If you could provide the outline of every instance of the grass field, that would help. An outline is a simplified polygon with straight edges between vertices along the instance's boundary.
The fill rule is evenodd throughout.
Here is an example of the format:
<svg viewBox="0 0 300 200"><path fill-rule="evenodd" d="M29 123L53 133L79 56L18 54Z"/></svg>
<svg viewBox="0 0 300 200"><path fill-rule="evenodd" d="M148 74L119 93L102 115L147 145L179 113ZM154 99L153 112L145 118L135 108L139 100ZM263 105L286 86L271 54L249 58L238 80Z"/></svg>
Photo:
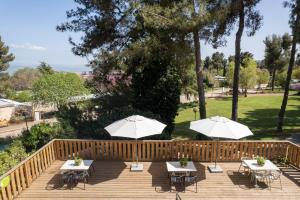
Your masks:
<svg viewBox="0 0 300 200"><path fill-rule="evenodd" d="M248 126L255 134L252 139L278 139L278 133L276 133L277 116L281 105L282 97L281 95L279 96L250 96L246 98L242 97L239 98L239 108L238 113L240 122ZM177 139L195 139L197 133L188 129L189 127L189 122L195 120L195 116L191 106L182 105L179 111L179 113L175 120L175 129L173 137ZM286 136L291 133L300 132L300 96L293 95L289 97L284 124L284 131ZM207 99L207 113L208 117L218 115L230 118L231 114L231 98L220 98L216 99ZM199 118L199 113L197 113L197 121Z"/></svg>

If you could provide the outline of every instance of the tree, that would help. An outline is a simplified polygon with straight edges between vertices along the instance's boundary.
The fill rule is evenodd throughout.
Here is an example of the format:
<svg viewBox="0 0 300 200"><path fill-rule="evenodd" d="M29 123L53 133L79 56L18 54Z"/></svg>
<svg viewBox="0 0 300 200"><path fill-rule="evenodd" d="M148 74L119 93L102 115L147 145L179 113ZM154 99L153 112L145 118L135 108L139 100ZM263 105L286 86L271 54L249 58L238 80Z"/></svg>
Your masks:
<svg viewBox="0 0 300 200"><path fill-rule="evenodd" d="M284 6L290 8L290 18L289 23L291 27L292 31L292 44L289 63L287 72L287 76L285 85L285 89L281 107L279 112L278 117L277 131L282 132L282 130L285 112L288 100L289 91L291 78L292 77L293 69L295 62L296 46L297 44L300 40L300 11L300 0L293 0L289 2L285 2Z"/></svg>
<svg viewBox="0 0 300 200"><path fill-rule="evenodd" d="M6 47L4 43L1 39L1 36L0 38L0 72L2 72L7 70L9 66L9 62L13 61L15 57L10 53L9 55L9 49L7 45Z"/></svg>
<svg viewBox="0 0 300 200"><path fill-rule="evenodd" d="M300 67L297 67L297 68L293 70L292 77L295 79L299 79L300 81Z"/></svg>
<svg viewBox="0 0 300 200"><path fill-rule="evenodd" d="M241 71L239 75L240 82L239 83L239 87L241 87L244 93L244 96L247 97L247 91L249 88L253 88L256 85L257 81L257 65L256 61L252 58L251 54L246 53L242 53L241 57L243 58L241 62ZM231 85L232 87L234 80L234 65L235 67L234 61L232 61L229 63L229 67L227 75L227 80L230 86Z"/></svg>
<svg viewBox="0 0 300 200"><path fill-rule="evenodd" d="M83 32L80 42L76 44L70 36L69 41L73 46L72 50L75 55L84 56L94 53L97 51L100 52L110 50L119 50L126 46L135 36L135 34L141 34L135 30L136 22L135 14L137 13L132 1L121 0L119 1L114 1L110 0L106 1L80 0L76 0L78 8L67 11L67 19L71 20L57 26L57 30L63 32L67 31L78 32Z"/></svg>
<svg viewBox="0 0 300 200"><path fill-rule="evenodd" d="M34 82L35 81L41 77L41 75L39 71L37 69L33 68L26 67L18 70L12 75L11 80L11 84L14 89L18 91L32 89L32 86Z"/></svg>
<svg viewBox="0 0 300 200"><path fill-rule="evenodd" d="M146 24L148 24L154 28L159 29L169 30L171 32L177 32L185 34L187 39L192 38L191 43L194 49L195 63L195 71L197 79L197 83L199 103L200 118L202 119L206 118L206 108L204 86L203 67L201 61L201 45L200 40L204 39L209 42L211 38L211 33L210 29L214 26L215 22L219 17L224 9L223 7L227 5L222 1L218 1L196 0L194 1L175 1L155 3L151 5L145 6L142 11ZM214 46L218 46L218 43L216 39Z"/></svg>
<svg viewBox="0 0 300 200"><path fill-rule="evenodd" d="M0 72L0 97L7 98L8 93L10 93L11 89L10 75L7 73Z"/></svg>
<svg viewBox="0 0 300 200"><path fill-rule="evenodd" d="M240 86L243 90L245 98L246 96L247 98L247 91L249 88L253 88L256 84L257 77L256 76L257 65L255 61L256 60L254 60L250 58L244 58L242 62L243 64L241 69L240 78Z"/></svg>
<svg viewBox="0 0 300 200"><path fill-rule="evenodd" d="M207 56L204 61L203 63L203 67L204 69L209 70L211 65L211 60L209 56Z"/></svg>
<svg viewBox="0 0 300 200"><path fill-rule="evenodd" d="M37 68L42 75L52 74L56 73L55 72L51 66L45 62L40 62L40 64L41 65L37 66Z"/></svg>
<svg viewBox="0 0 300 200"><path fill-rule="evenodd" d="M268 68L270 71L272 75L271 86L273 92L274 88L276 77L276 71L281 70L283 69L288 62L289 54L289 50L291 45L290 41L291 39L289 35L285 33L282 37L278 35L274 35L266 37L264 41L265 45L265 64Z"/></svg>
<svg viewBox="0 0 300 200"><path fill-rule="evenodd" d="M220 75L219 71L222 69L223 69L223 72L220 74L225 75L226 73L226 59L224 58L224 54L219 52L216 52L212 54L211 59L211 64L213 68L217 70L217 73L216 74Z"/></svg>
<svg viewBox="0 0 300 200"><path fill-rule="evenodd" d="M238 28L236 33L235 44L235 61L233 85L232 112L231 119L236 121L238 117L238 105L239 83L239 79L241 59L241 40L245 26L248 30L248 36L253 36L258 29L259 29L261 25L262 17L259 13L255 8L255 7L260 0L237 0L233 1L229 1L230 6L229 7L229 12L221 19L217 25L217 27L214 31L215 41L221 36L225 35L229 35L235 24L238 20Z"/></svg>
<svg viewBox="0 0 300 200"><path fill-rule="evenodd" d="M261 89L262 89L261 85L263 84L267 84L269 81L270 77L269 73L267 69L262 69L258 68L256 73L257 75L257 80L258 88Z"/></svg>
<svg viewBox="0 0 300 200"><path fill-rule="evenodd" d="M1 39L1 35L0 37L0 84L0 97L6 97L7 95L7 91L8 93L11 88L10 82L10 78L9 74L4 72L5 71L8 69L9 65L10 62L14 60L15 57L10 53L9 55L9 49L7 45L6 47L4 43Z"/></svg>
<svg viewBox="0 0 300 200"><path fill-rule="evenodd" d="M65 105L69 102L72 101L71 97L73 97L88 94L89 92L87 88L85 87L84 82L77 74L71 73L65 73L61 72L61 73L50 74L42 76L41 78L34 82L32 90L32 96L34 104L50 104L54 105L58 107Z"/></svg>

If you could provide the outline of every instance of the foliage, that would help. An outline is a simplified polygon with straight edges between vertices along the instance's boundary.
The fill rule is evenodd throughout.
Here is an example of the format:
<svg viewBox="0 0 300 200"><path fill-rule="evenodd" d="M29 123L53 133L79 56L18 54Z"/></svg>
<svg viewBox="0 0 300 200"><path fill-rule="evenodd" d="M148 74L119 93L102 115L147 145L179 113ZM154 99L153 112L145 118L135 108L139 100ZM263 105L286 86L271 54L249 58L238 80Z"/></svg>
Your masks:
<svg viewBox="0 0 300 200"><path fill-rule="evenodd" d="M145 112L135 109L130 105L133 98L123 94L115 94L111 94L103 95L96 99L91 102L87 101L78 103L77 104L71 103L67 106L61 107L60 112L57 113L57 117L60 123L64 124L68 127L72 127L76 134L78 138L99 139L123 139L121 138L111 138L111 137L104 128L110 124L118 120L122 119L131 115L136 115L136 114L155 119L161 121L160 117L150 112ZM149 137L152 139L169 139L168 134L163 134L157 136Z"/></svg>
<svg viewBox="0 0 300 200"><path fill-rule="evenodd" d="M284 89L284 93L281 106L278 115L277 132L282 132L283 130L284 118L288 101L289 97L290 84L292 76L293 70L295 64L295 60L297 48L297 43L299 43L300 39L300 4L299 0L294 0L286 2L285 2L284 6L290 8L290 18L289 23L292 29L292 33L293 37L292 38L290 55L289 62L287 70L287 74L286 81Z"/></svg>
<svg viewBox="0 0 300 200"><path fill-rule="evenodd" d="M15 57L10 53L9 55L9 49L7 45L6 47L4 43L1 39L1 36L0 39L0 73L7 70L9 66L9 62L13 61Z"/></svg>
<svg viewBox="0 0 300 200"><path fill-rule="evenodd" d="M204 80L203 80L206 87L212 88L218 86L215 84L219 83L215 80L215 75L211 72L207 70L204 70L203 73Z"/></svg>
<svg viewBox="0 0 300 200"><path fill-rule="evenodd" d="M9 96L9 100L10 99L20 102L30 102L32 99L31 92L27 90L23 91L22 91L15 93L14 93Z"/></svg>
<svg viewBox="0 0 300 200"><path fill-rule="evenodd" d="M279 73L277 75L275 79L275 85L277 86L281 86L279 87L284 88L286 82L287 72L285 69L284 71L282 71Z"/></svg>
<svg viewBox="0 0 300 200"><path fill-rule="evenodd" d="M64 73L60 73L48 74L43 76L34 83L32 91L32 96L34 103L39 104L52 104L58 106L58 107L67 104L70 100L71 97L83 95L88 94L88 90L85 86L84 82L79 76L74 73Z"/></svg>
<svg viewBox="0 0 300 200"><path fill-rule="evenodd" d="M74 160L74 165L77 166L78 166L82 163L83 159L79 157L75 157Z"/></svg>
<svg viewBox="0 0 300 200"><path fill-rule="evenodd" d="M211 59L211 64L214 70L215 68L217 72L216 74L218 75L225 76L226 74L226 69L227 61L224 57L224 54L219 52L216 52L212 54ZM221 73L221 69L223 70Z"/></svg>
<svg viewBox="0 0 300 200"><path fill-rule="evenodd" d="M188 163L188 158L186 157L184 157L180 159L180 166L182 167L186 167Z"/></svg>
<svg viewBox="0 0 300 200"><path fill-rule="evenodd" d="M243 60L243 65L241 69L240 76L240 86L244 91L245 98L247 95L247 89L252 88L256 85L257 75L256 77L257 69L257 64L254 59L249 58L247 58Z"/></svg>
<svg viewBox="0 0 300 200"><path fill-rule="evenodd" d="M55 72L51 66L45 62L40 62L40 64L41 65L37 66L37 68L42 75L52 74L56 73Z"/></svg>
<svg viewBox="0 0 300 200"><path fill-rule="evenodd" d="M289 60L290 55L291 41L291 35L290 37L288 33L286 33L282 36L281 36L273 34L271 37L269 36L264 40L265 46L265 57L264 62L266 66L270 71L272 74L272 80L271 82L272 90L274 90L276 76L276 72L279 71L283 70L287 65Z"/></svg>
<svg viewBox="0 0 300 200"><path fill-rule="evenodd" d="M26 153L21 141L17 139L12 142L5 151L0 151L0 176L13 167L21 161L27 157L27 153Z"/></svg>
<svg viewBox="0 0 300 200"><path fill-rule="evenodd" d="M196 75L194 69L194 64L193 66L192 64L187 66L186 73L183 74L185 75L180 76L181 78L181 94L184 94L188 100L190 96L196 96L197 94L197 88Z"/></svg>
<svg viewBox="0 0 300 200"><path fill-rule="evenodd" d="M12 89L11 88L10 77L8 73L3 73L3 72L1 73L0 71L0 97L8 98L6 97L9 96L10 93Z"/></svg>
<svg viewBox="0 0 300 200"><path fill-rule="evenodd" d="M269 82L270 76L268 70L264 69L262 69L258 68L256 72L257 79L257 83L260 89L261 87L262 84L267 84Z"/></svg>
<svg viewBox="0 0 300 200"><path fill-rule="evenodd" d="M252 88L256 85L257 81L257 64L255 60L250 56L245 56L245 55L241 57L245 58L241 61L242 65L239 77L240 81L240 86L244 91L245 97L247 94L247 89ZM228 72L226 77L229 85L232 86L234 77L234 61L230 61L232 62L229 62Z"/></svg>
<svg viewBox="0 0 300 200"><path fill-rule="evenodd" d="M238 104L239 86L239 82L241 58L241 40L245 27L247 30L247 36L253 36L257 30L261 27L262 17L259 12L255 7L261 0L246 0L248 1L240 0L233 1L226 2L224 3L229 5L227 14L223 17L221 19L217 24L213 34L214 38L213 42L217 44L221 37L225 35L226 36L230 34L231 30L233 30L236 23L238 24L238 28L236 32L235 43L235 51L234 68L232 90L233 90L232 109L232 114L231 116L232 120L238 120Z"/></svg>
<svg viewBox="0 0 300 200"><path fill-rule="evenodd" d="M297 68L293 70L293 74L292 74L294 79L300 79L300 67Z"/></svg>
<svg viewBox="0 0 300 200"><path fill-rule="evenodd" d="M50 141L55 138L71 138L73 137L72 132L67 130L59 123L50 124L46 123L41 123L35 125L31 127L29 131L25 130L22 133L21 139L22 143L26 149L27 152L31 152L37 150L46 144Z"/></svg>
<svg viewBox="0 0 300 200"><path fill-rule="evenodd" d="M120 49L125 46L135 34L133 28L136 25L135 20L135 9L133 5L133 1L103 1L81 0L76 0L77 8L67 11L67 17L69 21L57 26L57 30L64 32L66 31L79 32L83 33L80 43L75 43L70 37L69 41L73 46L72 50L76 55L85 56L92 53L97 49L109 50L116 49Z"/></svg>
<svg viewBox="0 0 300 200"><path fill-rule="evenodd" d="M40 78L41 76L40 72L36 69L27 67L18 70L12 75L11 80L11 84L14 89L18 91L32 89L33 84L36 80Z"/></svg>
<svg viewBox="0 0 300 200"><path fill-rule="evenodd" d="M261 156L258 156L256 157L257 163L259 166L263 166L265 163L265 158Z"/></svg>

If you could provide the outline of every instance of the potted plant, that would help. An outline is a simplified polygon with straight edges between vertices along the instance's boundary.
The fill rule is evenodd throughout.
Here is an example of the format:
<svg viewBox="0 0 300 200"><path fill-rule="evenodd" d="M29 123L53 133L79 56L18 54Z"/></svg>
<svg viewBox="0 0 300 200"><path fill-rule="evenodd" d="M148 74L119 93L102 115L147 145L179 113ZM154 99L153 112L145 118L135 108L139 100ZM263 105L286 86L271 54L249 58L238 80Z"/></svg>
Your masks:
<svg viewBox="0 0 300 200"><path fill-rule="evenodd" d="M186 167L188 163L188 158L183 157L183 158L180 159L180 166L182 167Z"/></svg>
<svg viewBox="0 0 300 200"><path fill-rule="evenodd" d="M263 166L265 163L265 158L261 156L258 156L256 157L257 163L259 166Z"/></svg>
<svg viewBox="0 0 300 200"><path fill-rule="evenodd" d="M82 158L78 157L75 157L74 160L74 164L75 166L79 166L82 162L83 161Z"/></svg>

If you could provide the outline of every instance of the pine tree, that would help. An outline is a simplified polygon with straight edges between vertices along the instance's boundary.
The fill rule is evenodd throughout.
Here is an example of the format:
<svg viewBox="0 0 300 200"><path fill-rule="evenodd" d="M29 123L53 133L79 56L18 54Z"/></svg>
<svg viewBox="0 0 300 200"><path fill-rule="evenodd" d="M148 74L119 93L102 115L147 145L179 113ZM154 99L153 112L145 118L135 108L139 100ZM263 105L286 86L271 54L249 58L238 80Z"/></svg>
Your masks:
<svg viewBox="0 0 300 200"><path fill-rule="evenodd" d="M225 1L228 5L229 11L227 12L228 14L222 17L222 20L219 20L214 30L214 36L215 38L213 42L220 41L222 40L219 38L230 34L233 29L235 24L238 23L238 28L236 33L235 44L234 72L233 87L232 110L231 118L236 121L238 118L238 106L239 84L239 79L241 60L241 40L245 26L247 29L247 36L253 36L258 29L259 29L261 25L262 17L259 12L254 8L260 0L231 0L229 1Z"/></svg>
<svg viewBox="0 0 300 200"><path fill-rule="evenodd" d="M4 43L1 39L1 36L0 38L0 72L6 71L7 70L9 66L9 62L13 61L15 57L10 53L9 55L9 49L7 45L6 47Z"/></svg>
<svg viewBox="0 0 300 200"><path fill-rule="evenodd" d="M282 132L283 130L283 125L284 117L288 100L289 91L290 83L293 71L293 68L295 64L295 60L296 48L297 43L299 43L300 39L300 0L293 0L289 2L285 2L284 6L290 8L290 18L289 22L292 30L292 46L291 50L289 63L287 72L287 76L285 84L285 89L281 107L278 116L277 131Z"/></svg>

